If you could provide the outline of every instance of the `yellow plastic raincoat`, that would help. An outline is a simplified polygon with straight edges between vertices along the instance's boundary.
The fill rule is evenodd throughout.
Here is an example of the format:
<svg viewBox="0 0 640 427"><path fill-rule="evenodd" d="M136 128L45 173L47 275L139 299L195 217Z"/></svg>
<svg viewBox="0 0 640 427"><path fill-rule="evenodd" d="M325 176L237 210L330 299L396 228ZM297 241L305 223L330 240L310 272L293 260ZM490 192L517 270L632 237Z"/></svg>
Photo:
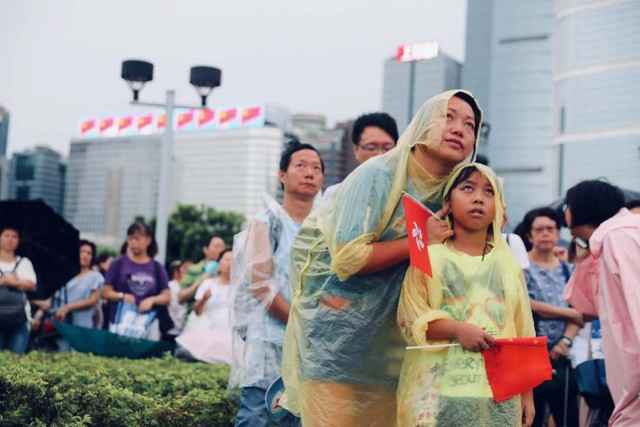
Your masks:
<svg viewBox="0 0 640 427"><path fill-rule="evenodd" d="M433 274L432 279L416 269L409 267L404 280L398 312L398 323L408 346L448 344L448 341L429 341L426 334L431 321L442 319L451 319L471 323L486 329L489 333L498 338L535 336L531 310L522 271L501 234L504 202L492 170L483 165L473 164L456 168L444 194L464 168L474 166L490 180L495 192L496 213L492 231L494 236L490 252L484 256L471 256L455 250L450 243L428 246ZM447 348L407 350L398 387L398 426L492 426L501 427L521 425L521 403L519 397L497 404L493 400L481 353L464 351L460 346Z"/></svg>
<svg viewBox="0 0 640 427"><path fill-rule="evenodd" d="M357 274L366 263L372 250L370 243L399 239L406 236L404 212L400 202L402 193L406 191L435 211L441 207L443 190L448 177L433 177L413 158L412 149L416 144L440 145L446 123L447 107L450 98L460 91L448 91L432 98L423 105L399 140L398 146L384 155L370 159L355 170L340 186L331 202L314 212L304 223L293 245L290 281L293 296L285 340L283 362L283 376L286 388L285 407L301 417L305 427L320 426L390 426L394 424L396 410L395 393L404 350L402 340L395 322L401 283L409 262L373 274ZM475 150L464 162L468 162L475 154Z"/></svg>

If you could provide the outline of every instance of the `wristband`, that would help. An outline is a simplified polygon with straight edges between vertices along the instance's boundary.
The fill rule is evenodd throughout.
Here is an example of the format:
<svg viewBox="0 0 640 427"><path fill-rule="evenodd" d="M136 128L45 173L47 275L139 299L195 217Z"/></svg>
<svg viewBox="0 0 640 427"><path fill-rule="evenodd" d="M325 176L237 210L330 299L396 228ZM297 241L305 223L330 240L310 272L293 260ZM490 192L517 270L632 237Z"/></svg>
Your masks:
<svg viewBox="0 0 640 427"><path fill-rule="evenodd" d="M561 341L565 342L569 348L571 348L573 343L573 340L569 337L564 335L560 338L560 342Z"/></svg>

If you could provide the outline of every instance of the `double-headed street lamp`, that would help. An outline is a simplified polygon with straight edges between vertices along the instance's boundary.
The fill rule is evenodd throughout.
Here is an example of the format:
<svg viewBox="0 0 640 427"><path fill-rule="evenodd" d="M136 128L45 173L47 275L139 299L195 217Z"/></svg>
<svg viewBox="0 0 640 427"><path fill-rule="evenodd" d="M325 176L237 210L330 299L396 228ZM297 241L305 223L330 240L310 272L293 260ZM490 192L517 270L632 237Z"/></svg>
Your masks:
<svg viewBox="0 0 640 427"><path fill-rule="evenodd" d="M121 76L127 83L131 89L133 94L131 105L150 107L159 107L165 109L166 115L166 124L162 144L160 174L160 179L156 210L156 222L155 235L159 250L157 258L159 262L164 263L166 258L169 198L169 190L171 179L171 158L173 153L174 137L173 120L175 108L187 108L191 109L206 108L207 98L213 89L221 85L221 69L205 66L195 66L190 69L190 82L195 88L201 99L201 106L175 105L175 90L166 90L166 98L164 103L144 102L139 102L139 94L145 84L153 80L153 73L154 67L152 63L140 60L126 60L122 62Z"/></svg>

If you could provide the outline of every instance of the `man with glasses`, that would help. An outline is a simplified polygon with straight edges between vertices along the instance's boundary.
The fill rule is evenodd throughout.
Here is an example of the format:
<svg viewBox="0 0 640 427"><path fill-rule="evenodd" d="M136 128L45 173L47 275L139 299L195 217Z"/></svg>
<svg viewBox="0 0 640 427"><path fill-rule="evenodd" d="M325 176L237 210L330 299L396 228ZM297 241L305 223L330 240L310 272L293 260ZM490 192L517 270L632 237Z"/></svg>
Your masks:
<svg viewBox="0 0 640 427"><path fill-rule="evenodd" d="M362 115L356 119L353 126L351 138L354 145L354 155L359 164L360 164L373 157L386 153L395 147L399 136L396 121L389 114L382 112L375 112ZM323 197L325 201L330 199L337 189L340 184L336 184L326 189Z"/></svg>

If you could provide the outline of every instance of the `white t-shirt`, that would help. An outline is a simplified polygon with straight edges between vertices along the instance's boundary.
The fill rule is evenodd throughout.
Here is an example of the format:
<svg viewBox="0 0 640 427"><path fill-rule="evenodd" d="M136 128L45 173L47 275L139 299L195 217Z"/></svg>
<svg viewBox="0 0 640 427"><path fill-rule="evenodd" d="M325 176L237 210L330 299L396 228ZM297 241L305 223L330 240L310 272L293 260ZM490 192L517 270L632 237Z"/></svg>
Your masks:
<svg viewBox="0 0 640 427"><path fill-rule="evenodd" d="M171 297L170 302L168 309L171 318L174 323L174 328L169 332L176 335L181 333L183 329L186 319L186 315L187 309L186 304L180 304L179 302L178 295L181 289L180 282L173 280L168 283Z"/></svg>
<svg viewBox="0 0 640 427"><path fill-rule="evenodd" d="M523 270L530 267L530 263L527 251L523 241L517 234L509 233L511 234L503 234L503 236L507 242L514 256L517 260Z"/></svg>
<svg viewBox="0 0 640 427"><path fill-rule="evenodd" d="M8 262L0 260L0 270L3 274L7 274L11 273L14 269L17 261L20 261L15 272L19 280L27 280L32 282L37 283L36 273L31 262L28 258L24 257L17 256L15 261L11 262Z"/></svg>

